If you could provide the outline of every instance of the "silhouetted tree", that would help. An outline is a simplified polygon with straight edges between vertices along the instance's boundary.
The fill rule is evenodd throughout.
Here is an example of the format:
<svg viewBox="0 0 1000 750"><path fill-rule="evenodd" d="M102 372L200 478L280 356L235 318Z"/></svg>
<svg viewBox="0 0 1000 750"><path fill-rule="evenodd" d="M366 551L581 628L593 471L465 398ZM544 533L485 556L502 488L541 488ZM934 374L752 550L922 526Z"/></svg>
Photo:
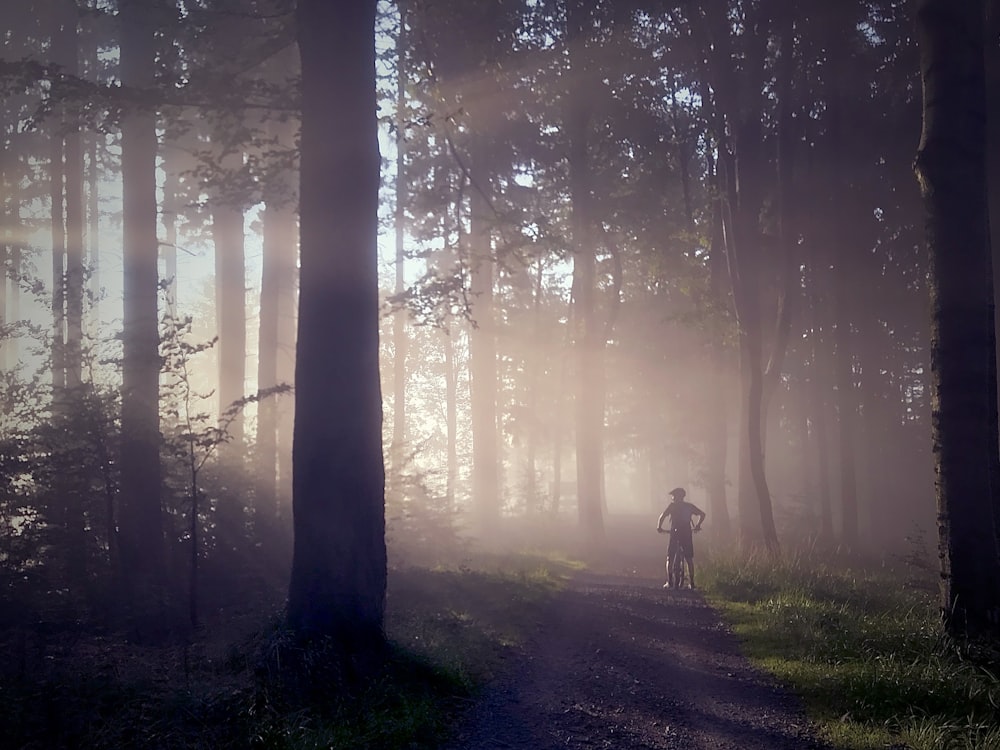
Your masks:
<svg viewBox="0 0 1000 750"><path fill-rule="evenodd" d="M140 617L156 617L165 576L161 490L159 415L159 380L160 370L158 324L156 162L157 143L155 114L147 105L138 105L154 84L154 38L158 17L145 0L121 0L119 12L121 35L121 80L137 104L122 120L123 232L124 295L121 444L121 514L120 558L132 605Z"/></svg>
<svg viewBox="0 0 1000 750"><path fill-rule="evenodd" d="M927 241L931 256L932 339L931 346L932 429L935 459L942 585L942 604L946 630L953 636L1000 636L1000 572L994 498L1000 478L1000 454L998 450L993 274L988 229L986 158L986 99L984 65L984 2L953 3L948 0L920 0L917 10L924 106L923 129L914 165L925 202Z"/></svg>
<svg viewBox="0 0 1000 750"><path fill-rule="evenodd" d="M381 641L386 587L386 562L378 332L379 309L376 246L380 157L377 138L374 31L376 0L334 4L324 0L302 0L295 11L302 72L301 176L300 191L301 272L295 389L294 479L293 504L295 538L288 607L289 624L303 635L335 636L346 650L363 650Z"/></svg>

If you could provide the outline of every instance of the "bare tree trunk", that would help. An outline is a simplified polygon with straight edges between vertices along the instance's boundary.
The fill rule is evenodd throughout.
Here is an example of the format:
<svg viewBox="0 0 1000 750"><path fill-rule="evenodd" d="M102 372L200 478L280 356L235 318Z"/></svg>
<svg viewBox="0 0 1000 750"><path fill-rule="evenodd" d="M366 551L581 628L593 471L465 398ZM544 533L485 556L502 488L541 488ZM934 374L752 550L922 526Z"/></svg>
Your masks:
<svg viewBox="0 0 1000 750"><path fill-rule="evenodd" d="M711 527L715 536L723 540L729 539L733 531L728 507L726 469L728 446L726 383L727 379L725 375L727 358L723 327L720 322L712 332L711 354L712 382L710 402L707 406L706 463L706 489L708 497L708 511L711 516ZM717 197L713 202L713 230L709 255L710 291L713 300L721 312L728 303L724 287L725 263L721 197ZM717 194L719 188L714 162L710 167Z"/></svg>
<svg viewBox="0 0 1000 750"><path fill-rule="evenodd" d="M300 0L295 12L302 68L301 186L300 191L301 281L297 351L293 506L295 539L288 603L289 624L302 635L330 637L345 653L365 653L384 644L383 624L387 577L385 540L382 411L379 371L379 310L377 260L379 157L377 134L375 60L375 0L336 5L325 0Z"/></svg>
<svg viewBox="0 0 1000 750"><path fill-rule="evenodd" d="M178 280L177 251L178 235L177 226L180 209L180 201L178 193L180 189L180 161L174 153L174 149L168 146L163 156L164 181L163 188L163 202L161 217L164 228L164 241L161 248L161 254L164 266L164 280L166 284L166 295L168 311L173 318L177 316L177 296Z"/></svg>
<svg viewBox="0 0 1000 750"><path fill-rule="evenodd" d="M212 208L212 231L215 250L216 298L216 314L218 337L219 385L218 389L220 414L245 395L246 360L246 297L244 216L241 208L216 201ZM231 441L226 452L231 460L241 455L244 432L243 416L239 412L229 426ZM242 150L226 153L222 161L223 168L235 172L242 168Z"/></svg>
<svg viewBox="0 0 1000 750"><path fill-rule="evenodd" d="M931 381L933 411L932 432L936 471L942 605L946 631L954 637L1000 638L1000 555L997 536L996 498L1000 469L997 424L997 370L992 257L989 242L986 161L986 106L982 2L954 3L947 0L918 0L917 17L924 105L923 128L914 166L925 203L927 240L931 255L930 287L932 304Z"/></svg>
<svg viewBox="0 0 1000 750"><path fill-rule="evenodd" d="M603 328L598 321L596 291L596 261L593 235L592 180L588 144L590 112L585 89L588 65L583 60L582 54L591 19L588 8L578 0L567 4L567 33L570 52L570 68L575 78L569 93L564 126L568 140L568 162L572 215L574 304L576 313L577 390L575 404L577 499L580 525L589 543L598 544L604 541L603 494L603 430L604 426L603 391Z"/></svg>
<svg viewBox="0 0 1000 750"><path fill-rule="evenodd" d="M458 468L457 445L457 371L455 363L453 331L445 331L444 338L446 392L447 455L447 470L446 489L447 507L450 513L455 509L455 494Z"/></svg>
<svg viewBox="0 0 1000 750"><path fill-rule="evenodd" d="M121 478L120 548L122 569L132 609L141 626L151 628L160 625L165 578L159 444L159 369L157 297L156 134L154 114L140 110L127 113L122 123L123 224L124 238L124 289ZM134 0L120 2L119 18L121 25L121 78L123 85L142 89L154 85L154 33L157 19L144 3Z"/></svg>
<svg viewBox="0 0 1000 750"><path fill-rule="evenodd" d="M848 188L840 168L847 147L843 135L846 94L843 90L845 75L845 59L841 52L847 40L839 35L831 42L828 62L830 137L831 234L834 252L835 375L839 432L841 509L842 513L842 543L850 549L857 548L859 541L855 444L855 424L857 416L857 399L853 371L854 354L849 307L855 295L849 241L843 227L847 218L843 210L844 194ZM830 27L836 29L846 29L847 23L839 18L841 6L837 6L835 20Z"/></svg>
<svg viewBox="0 0 1000 750"><path fill-rule="evenodd" d="M83 304L84 292L84 249L85 232L83 160L82 137L77 127L73 127L65 136L65 195L66 251L65 297L66 307L66 342L65 351L66 385L72 391L80 385L82 369ZM80 75L79 54L78 13L75 1L67 3L66 14L67 72L72 75Z"/></svg>
<svg viewBox="0 0 1000 750"><path fill-rule="evenodd" d="M496 417L497 377L496 348L493 305L494 284L490 228L490 209L485 191L488 183L482 176L482 171L477 171L480 180L470 190L471 295L472 315L475 325L469 332L470 373L473 445L473 498L477 524L481 532L489 529L500 516L497 463L497 421Z"/></svg>
<svg viewBox="0 0 1000 750"><path fill-rule="evenodd" d="M407 43L405 2L399 2L399 29L397 37L396 144L397 149L395 191L395 294L401 295L405 288L405 247L407 191L406 158L406 85L407 71L405 61ZM393 429L390 453L398 471L406 438L406 355L407 351L406 310L401 308L395 312L393 320Z"/></svg>
<svg viewBox="0 0 1000 750"><path fill-rule="evenodd" d="M292 377L279 377L282 359L288 357L287 349L291 343L281 341L283 297L293 298L296 250L296 218L293 201L295 193L294 174L289 170L283 170L275 179L271 195L267 196L263 216L262 258L258 350L258 389L264 390L291 383ZM258 405L256 445L256 477L257 485L255 517L267 526L275 524L279 516L279 413L287 397L272 396L261 400ZM273 123L270 129L280 148L292 148L296 127L293 121Z"/></svg>

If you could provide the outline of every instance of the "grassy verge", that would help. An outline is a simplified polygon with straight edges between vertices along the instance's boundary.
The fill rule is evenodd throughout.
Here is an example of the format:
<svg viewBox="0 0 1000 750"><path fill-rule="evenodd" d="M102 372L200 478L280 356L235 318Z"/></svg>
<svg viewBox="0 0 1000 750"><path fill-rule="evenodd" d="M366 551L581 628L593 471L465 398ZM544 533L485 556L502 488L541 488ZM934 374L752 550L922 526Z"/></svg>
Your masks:
<svg viewBox="0 0 1000 750"><path fill-rule="evenodd" d="M775 560L762 556L748 560L714 559L705 566L702 582L713 604L719 608L742 641L749 657L802 695L809 711L828 740L837 747L856 749L907 747L916 750L964 750L1000 748L1000 681L992 671L973 665L939 635L936 596L907 586L903 577L884 572L844 571L805 556Z"/></svg>
<svg viewBox="0 0 1000 750"><path fill-rule="evenodd" d="M242 625L231 619L210 625L193 643L145 648L113 637L78 632L42 638L37 632L0 634L0 645L7 657L0 668L0 748L271 748L283 749L376 747L385 749L433 746L447 734L454 717L482 683L500 670L528 633L568 568L550 561L522 556L494 561L490 567L430 570L417 568L391 571L387 618L388 652L376 670L336 659L334 646L300 651L282 629L278 614L245 613Z"/></svg>

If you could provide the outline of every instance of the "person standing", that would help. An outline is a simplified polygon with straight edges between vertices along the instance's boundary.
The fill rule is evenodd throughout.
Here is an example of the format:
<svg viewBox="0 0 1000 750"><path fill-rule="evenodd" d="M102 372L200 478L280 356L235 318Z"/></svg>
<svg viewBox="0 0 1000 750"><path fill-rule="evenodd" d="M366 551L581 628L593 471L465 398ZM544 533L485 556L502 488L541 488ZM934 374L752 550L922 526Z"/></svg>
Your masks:
<svg viewBox="0 0 1000 750"><path fill-rule="evenodd" d="M693 504L685 501L686 491L679 487L670 491L671 502L659 517L657 525L657 533L667 533L663 526L664 522L669 516L671 537L668 547L666 566L667 580L663 587L671 589L673 582L673 567L676 554L680 552L687 563L690 576L690 588L695 589L693 556L694 558L693 532L699 531L706 517L706 513ZM695 517L699 518L697 524L693 523Z"/></svg>

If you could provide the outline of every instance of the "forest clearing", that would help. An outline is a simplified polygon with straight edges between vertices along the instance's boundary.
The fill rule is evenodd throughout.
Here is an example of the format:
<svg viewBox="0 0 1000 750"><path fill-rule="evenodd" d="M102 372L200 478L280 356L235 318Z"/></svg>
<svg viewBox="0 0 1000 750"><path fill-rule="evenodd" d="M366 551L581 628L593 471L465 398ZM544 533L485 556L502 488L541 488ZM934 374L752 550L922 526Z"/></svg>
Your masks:
<svg viewBox="0 0 1000 750"><path fill-rule="evenodd" d="M966 750L1000 747L1000 346L1000 0L28 0L0 3L0 748L39 748L807 748Z"/></svg>

